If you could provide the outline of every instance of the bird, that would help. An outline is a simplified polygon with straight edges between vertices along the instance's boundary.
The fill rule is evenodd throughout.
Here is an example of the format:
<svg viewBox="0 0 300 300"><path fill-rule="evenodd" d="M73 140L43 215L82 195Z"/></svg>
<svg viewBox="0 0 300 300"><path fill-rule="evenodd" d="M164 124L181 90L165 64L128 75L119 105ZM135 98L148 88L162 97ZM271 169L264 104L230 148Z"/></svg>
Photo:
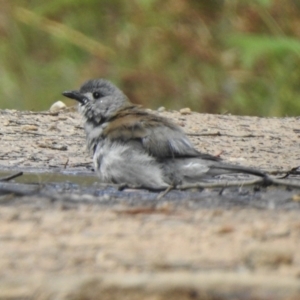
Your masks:
<svg viewBox="0 0 300 300"><path fill-rule="evenodd" d="M77 90L66 91L61 94L67 97L77 101L79 113L83 116L84 128L86 135L87 147L93 158L94 168L102 182L159 190L186 184L196 184L219 175L233 173L244 173L266 178L266 173L256 169L224 162L221 158L197 150L181 127L168 118L152 113L138 105L133 104L119 88L106 79L92 79L87 81Z"/></svg>

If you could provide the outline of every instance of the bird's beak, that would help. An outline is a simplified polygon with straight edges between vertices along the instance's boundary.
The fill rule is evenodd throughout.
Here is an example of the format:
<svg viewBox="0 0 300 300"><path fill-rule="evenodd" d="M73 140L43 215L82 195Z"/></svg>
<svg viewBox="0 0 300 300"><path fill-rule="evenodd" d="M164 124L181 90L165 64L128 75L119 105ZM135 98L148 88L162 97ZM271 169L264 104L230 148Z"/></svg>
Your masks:
<svg viewBox="0 0 300 300"><path fill-rule="evenodd" d="M85 104L88 100L88 98L79 92L77 91L66 91L62 93L63 96L64 94L64 96L75 100L82 104Z"/></svg>

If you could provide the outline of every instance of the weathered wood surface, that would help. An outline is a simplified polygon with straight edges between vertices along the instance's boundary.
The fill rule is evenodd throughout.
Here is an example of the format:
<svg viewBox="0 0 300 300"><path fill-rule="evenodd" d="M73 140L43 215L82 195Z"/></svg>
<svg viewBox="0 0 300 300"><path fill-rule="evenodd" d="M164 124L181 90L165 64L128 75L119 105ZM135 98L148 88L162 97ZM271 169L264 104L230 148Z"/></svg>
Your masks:
<svg viewBox="0 0 300 300"><path fill-rule="evenodd" d="M76 193L70 192L51 196L31 193L29 185L29 194L21 197L12 193L6 193L0 196L0 299L245 299L300 300L300 243L299 190L286 191L268 187L267 192L252 192L247 196L248 191L242 189L235 197L245 197L246 206L225 205L229 197L206 191L201 192L198 197L172 201L172 197L158 201L145 201L133 192L115 202L106 194ZM220 154L226 160L255 167L274 172L283 172L299 165L300 152L299 147L300 126L298 118L270 119L250 117L199 114L183 115L177 112L161 113L172 118L188 132L199 150L213 154ZM84 135L78 114L70 111L57 114L10 111L0 111L0 166L2 170L25 170L64 171L91 173L91 160L85 149ZM266 198L281 201L280 210L272 205L256 209L248 203L252 201L257 204Z"/></svg>

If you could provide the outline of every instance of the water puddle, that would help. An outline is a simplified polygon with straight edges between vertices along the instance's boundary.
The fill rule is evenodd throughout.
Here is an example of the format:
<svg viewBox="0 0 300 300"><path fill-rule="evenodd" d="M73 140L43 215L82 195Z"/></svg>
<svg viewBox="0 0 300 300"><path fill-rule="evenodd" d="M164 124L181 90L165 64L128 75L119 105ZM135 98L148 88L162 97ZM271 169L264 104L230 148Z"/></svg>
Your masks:
<svg viewBox="0 0 300 300"><path fill-rule="evenodd" d="M99 182L99 180L96 175L96 174L91 172L87 173L79 172L60 172L62 173L54 172L44 172L39 170L37 171L23 172L23 175L13 179L8 182L11 182L27 184L36 184L59 183L73 183L82 186L91 186ZM4 177L12 175L19 171L15 170L13 171L0 171L0 179Z"/></svg>
<svg viewBox="0 0 300 300"><path fill-rule="evenodd" d="M7 181L0 181L0 196L12 193L18 195L41 195L58 199L65 199L62 201L70 201L83 202L113 205L114 204L141 205L149 202L151 205L157 201L158 192L151 192L147 190L135 190L127 189L120 191L116 186L101 184L95 173L91 172L73 171L66 171L64 170L53 172L40 169L23 170L0 170L0 179L18 173L16 172L24 171L23 175ZM272 187L256 189L252 187L235 187L237 188L215 189L203 189L188 191L173 190L163 197L165 201L170 201L176 205L183 205L191 209L210 208L253 207L262 209L273 209L277 208L294 209L300 209L300 203L291 200L295 192L280 188ZM88 194L93 197L87 197Z"/></svg>

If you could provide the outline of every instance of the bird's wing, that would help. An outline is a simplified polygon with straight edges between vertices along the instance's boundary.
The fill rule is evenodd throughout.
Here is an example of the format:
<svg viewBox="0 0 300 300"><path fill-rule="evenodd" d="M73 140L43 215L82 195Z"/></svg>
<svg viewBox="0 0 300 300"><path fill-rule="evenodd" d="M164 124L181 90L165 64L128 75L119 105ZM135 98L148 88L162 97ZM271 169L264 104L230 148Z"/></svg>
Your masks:
<svg viewBox="0 0 300 300"><path fill-rule="evenodd" d="M217 157L201 153L196 150L184 132L175 124L165 118L151 114L142 110L136 109L132 111L128 110L120 113L108 123L107 127L103 131L103 136L112 140L120 140L125 141L134 140L138 140L146 151L153 156L158 158L175 157L199 157L212 160L218 160Z"/></svg>

